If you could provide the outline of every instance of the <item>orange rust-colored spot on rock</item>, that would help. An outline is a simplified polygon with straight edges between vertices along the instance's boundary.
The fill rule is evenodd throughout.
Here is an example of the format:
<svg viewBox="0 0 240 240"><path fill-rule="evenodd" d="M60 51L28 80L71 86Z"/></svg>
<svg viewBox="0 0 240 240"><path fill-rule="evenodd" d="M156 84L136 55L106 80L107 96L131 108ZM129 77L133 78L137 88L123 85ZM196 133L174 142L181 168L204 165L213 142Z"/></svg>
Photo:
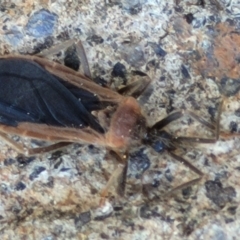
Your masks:
<svg viewBox="0 0 240 240"><path fill-rule="evenodd" d="M228 33L221 32L222 36L217 37L215 43L216 47L214 49L214 54L219 63L218 72L219 74L224 75L231 78L239 78L239 74L240 66L239 62L240 60L240 35L232 29L226 29L226 26L219 26L220 30L226 30L227 32Z"/></svg>
<svg viewBox="0 0 240 240"><path fill-rule="evenodd" d="M234 28L227 23L219 23L208 37L209 42L210 40L211 46L209 47L209 51L204 50L200 48L199 51L202 57L196 64L195 69L197 69L197 73L201 73L204 76L211 76L220 79L224 77L232 78L234 79L239 78L240 64L239 65L240 59L240 34L236 32Z"/></svg>
<svg viewBox="0 0 240 240"><path fill-rule="evenodd" d="M227 22L219 23L214 26L210 26L197 29L193 29L191 25L187 24L185 20L180 18L175 18L177 19L173 19L173 28L175 32L176 43L180 51L179 53L186 61L191 67L196 75L201 75L205 77L215 77L217 81L225 77L235 79L239 79L240 65L240 33L232 26Z"/></svg>

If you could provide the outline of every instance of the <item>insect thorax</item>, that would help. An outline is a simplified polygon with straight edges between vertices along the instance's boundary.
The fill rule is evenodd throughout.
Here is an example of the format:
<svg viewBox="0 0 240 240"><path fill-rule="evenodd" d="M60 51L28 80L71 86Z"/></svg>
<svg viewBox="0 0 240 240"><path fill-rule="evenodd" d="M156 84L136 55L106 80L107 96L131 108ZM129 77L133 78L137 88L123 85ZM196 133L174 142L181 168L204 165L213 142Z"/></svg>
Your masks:
<svg viewBox="0 0 240 240"><path fill-rule="evenodd" d="M141 113L141 109L138 103L135 99L131 97L127 97L119 106L116 111L112 117L110 126L109 130L107 134L107 141L110 147L121 149L123 148L127 148L131 145L134 145L140 142L145 132L145 120Z"/></svg>

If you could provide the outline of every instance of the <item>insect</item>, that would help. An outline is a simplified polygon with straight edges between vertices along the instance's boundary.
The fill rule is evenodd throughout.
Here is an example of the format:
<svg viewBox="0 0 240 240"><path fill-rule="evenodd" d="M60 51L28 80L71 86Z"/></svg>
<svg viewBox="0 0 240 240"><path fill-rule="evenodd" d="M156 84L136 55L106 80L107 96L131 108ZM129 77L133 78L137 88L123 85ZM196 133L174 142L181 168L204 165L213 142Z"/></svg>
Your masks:
<svg viewBox="0 0 240 240"><path fill-rule="evenodd" d="M85 74L73 70L60 64L55 63L38 56L19 56L7 55L0 58L0 135L3 140L21 154L26 155L33 155L55 150L72 143L77 142L105 147L111 151L121 163L127 166L127 154L129 150L144 144L151 146L158 154L167 149L169 154L177 160L182 162L199 175L196 179L176 187L179 189L198 182L202 178L203 173L185 160L174 153L175 144L183 141L200 142L205 143L214 142L218 139L219 131L218 123L214 125L206 121L191 111L177 111L156 123L152 127L146 126L146 120L136 99L145 89L151 81L144 73L140 79L122 88L118 92L97 84L89 78L88 65L84 66ZM162 130L165 126L186 114L195 119L215 133L215 137L211 139L182 137L175 137ZM29 149L12 140L7 134L26 136L30 138L53 142L50 146ZM85 55L80 41L75 46L84 59ZM104 197L107 193L107 188L101 193ZM112 177L107 185L112 182Z"/></svg>

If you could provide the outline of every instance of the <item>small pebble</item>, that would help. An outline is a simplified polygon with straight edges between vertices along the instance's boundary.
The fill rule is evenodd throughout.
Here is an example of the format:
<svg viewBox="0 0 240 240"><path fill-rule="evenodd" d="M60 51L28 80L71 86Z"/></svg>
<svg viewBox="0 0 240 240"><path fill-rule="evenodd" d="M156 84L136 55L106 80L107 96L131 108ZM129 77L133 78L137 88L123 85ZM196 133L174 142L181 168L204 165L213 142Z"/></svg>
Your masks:
<svg viewBox="0 0 240 240"><path fill-rule="evenodd" d="M26 30L28 34L32 36L37 38L46 37L52 35L54 30L57 19L57 15L50 12L44 9L40 9L42 10L36 12L30 17L28 22L26 26Z"/></svg>

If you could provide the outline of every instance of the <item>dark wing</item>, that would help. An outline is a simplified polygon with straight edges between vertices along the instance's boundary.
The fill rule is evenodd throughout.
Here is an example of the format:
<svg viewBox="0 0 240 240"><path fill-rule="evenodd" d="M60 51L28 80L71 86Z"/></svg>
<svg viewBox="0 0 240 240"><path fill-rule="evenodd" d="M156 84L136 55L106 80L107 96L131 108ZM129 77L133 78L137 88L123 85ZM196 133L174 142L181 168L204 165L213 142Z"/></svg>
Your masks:
<svg viewBox="0 0 240 240"><path fill-rule="evenodd" d="M111 105L111 103L106 101L104 103L100 101L96 95L84 89L79 88L72 84L63 80L56 76L53 76L57 78L59 82L71 92L78 100L82 102L82 103L89 112L93 111L94 110L99 110Z"/></svg>
<svg viewBox="0 0 240 240"><path fill-rule="evenodd" d="M15 58L17 59L0 59L0 123L8 125L15 126L20 122L27 122L42 123L50 125L81 128L89 126L99 132L103 132L102 128L90 112L90 111L99 109L101 104L96 96L88 91L71 86L66 87L59 79L59 78L51 74L37 64L31 61Z"/></svg>

